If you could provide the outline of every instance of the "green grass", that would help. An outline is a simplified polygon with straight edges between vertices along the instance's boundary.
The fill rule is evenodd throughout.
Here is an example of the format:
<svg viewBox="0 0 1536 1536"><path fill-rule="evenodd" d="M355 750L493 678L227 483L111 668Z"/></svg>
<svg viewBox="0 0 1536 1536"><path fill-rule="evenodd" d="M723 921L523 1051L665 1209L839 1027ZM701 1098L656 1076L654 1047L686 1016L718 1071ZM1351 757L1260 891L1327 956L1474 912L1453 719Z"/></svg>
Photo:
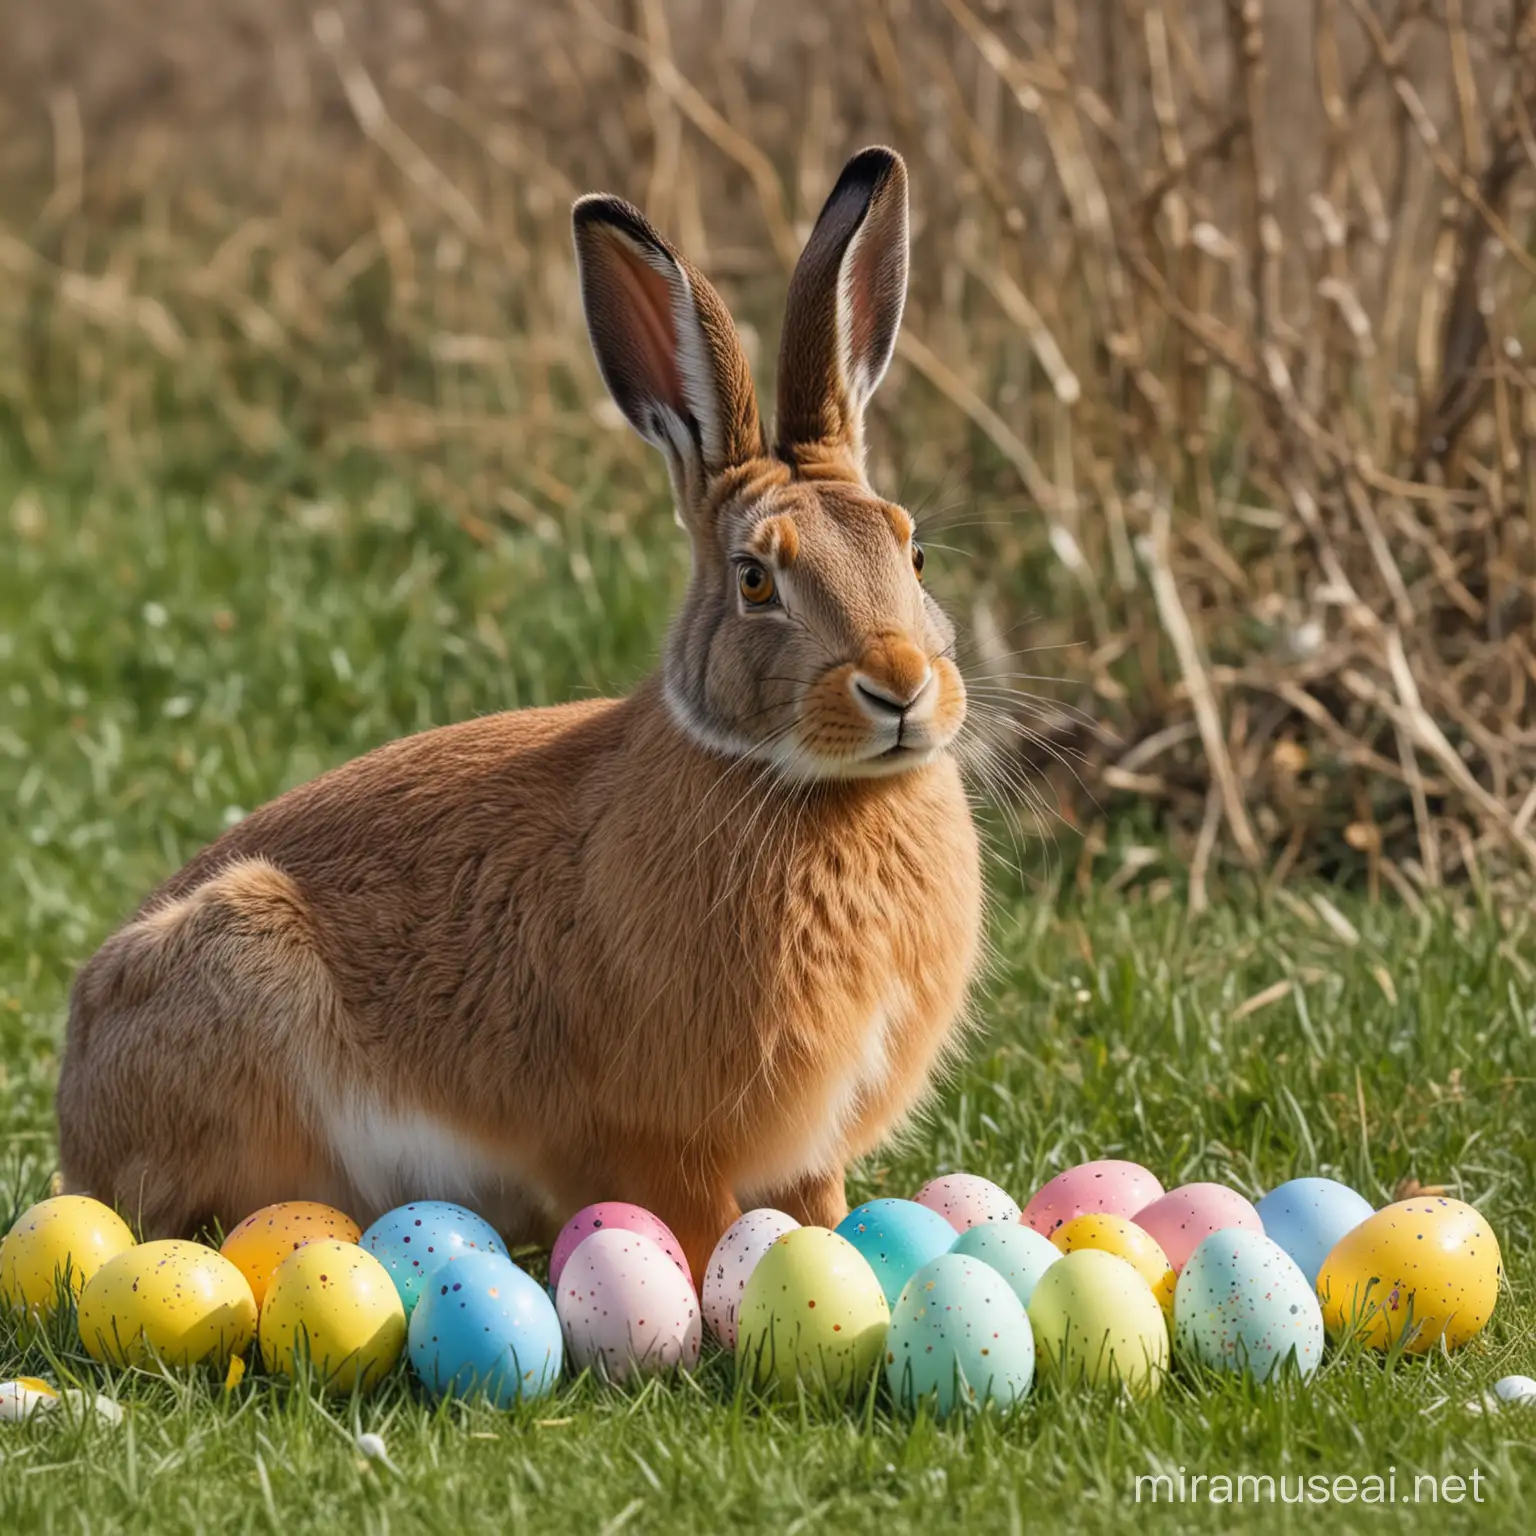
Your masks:
<svg viewBox="0 0 1536 1536"><path fill-rule="evenodd" d="M937 1170L970 1168L1025 1196L1053 1170L1094 1155L1130 1155L1173 1182L1215 1178L1254 1194L1292 1174L1332 1173L1384 1203L1400 1176L1447 1182L1486 1211L1501 1239L1511 1284L1486 1335L1454 1357L1392 1363L1345 1352L1306 1388L1177 1377L1149 1404L1040 1390L1012 1421L942 1425L896 1413L881 1392L846 1412L765 1406L737 1393L728 1360L712 1354L696 1379L619 1391L581 1380L532 1410L432 1407L403 1373L372 1399L330 1403L255 1375L228 1395L214 1382L99 1373L59 1334L47 1350L0 1329L0 1374L67 1375L105 1387L129 1408L122 1428L52 1418L0 1429L0 1530L682 1530L1116 1529L1147 1518L1133 1480L1149 1470L1341 1476L1480 1475L1485 1503L1395 1510L1391 1521L1526 1528L1536 1484L1536 1413L1469 1414L1466 1399L1500 1374L1536 1371L1536 995L1527 934L1472 906L1416 916L1333 894L1359 942L1308 916L1311 892L1283 902L1240 888L1198 921L1185 916L1178 884L1055 897L997 867L996 965L969 1060L907 1143L856 1175L855 1192L908 1193ZM273 491L209 500L25 486L0 474L0 803L0 865L9 874L0 908L0 1222L42 1193L55 1163L51 1105L68 983L76 966L151 885L242 811L332 763L401 732L483 711L626 687L650 664L685 562L662 507L610 522L597 483L582 487L563 528L497 531L487 544L384 488L300 502ZM1374 1512L1359 1504L1289 1509L1190 1504L1164 1518L1195 1529L1311 1524L1356 1529ZM358 1457L357 1430L381 1432L398 1474ZM1245 1015L1239 1005L1284 978L1291 994Z"/></svg>

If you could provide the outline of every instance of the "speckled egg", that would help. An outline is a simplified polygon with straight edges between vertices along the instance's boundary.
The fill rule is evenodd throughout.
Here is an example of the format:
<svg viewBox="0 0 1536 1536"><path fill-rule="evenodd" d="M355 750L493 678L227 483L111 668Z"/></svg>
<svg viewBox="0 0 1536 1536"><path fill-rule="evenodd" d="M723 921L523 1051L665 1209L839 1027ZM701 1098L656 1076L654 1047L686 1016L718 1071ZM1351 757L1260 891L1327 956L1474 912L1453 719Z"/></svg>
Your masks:
<svg viewBox="0 0 1536 1536"><path fill-rule="evenodd" d="M408 1325L408 1349L412 1367L436 1397L484 1397L498 1408L552 1393L558 1381L563 1359L562 1333L556 1309L543 1288L510 1260L494 1253L468 1253L428 1280Z"/></svg>
<svg viewBox="0 0 1536 1536"><path fill-rule="evenodd" d="M737 1336L737 1313L747 1282L760 1259L776 1239L800 1224L780 1210L761 1208L745 1213L726 1230L713 1251L707 1265L701 1295L701 1308L705 1322L720 1344L728 1350L734 1350Z"/></svg>
<svg viewBox="0 0 1536 1536"><path fill-rule="evenodd" d="M1321 1362L1324 1344L1323 1317L1310 1283L1291 1257L1270 1237L1241 1228L1229 1228L1208 1236L1197 1247L1178 1277L1175 1306L1175 1352L1217 1370L1250 1373L1260 1381L1268 1380L1290 1356L1303 1377L1311 1377Z"/></svg>
<svg viewBox="0 0 1536 1536"><path fill-rule="evenodd" d="M1134 1162L1105 1158L1072 1167L1053 1177L1034 1195L1022 1213L1023 1224L1048 1237L1069 1220L1086 1213L1102 1213L1130 1217L1163 1195L1163 1186L1149 1170Z"/></svg>
<svg viewBox="0 0 1536 1536"><path fill-rule="evenodd" d="M901 1291L892 1310L886 1342L886 1375L893 1398L907 1408L932 1397L940 1417L948 1416L956 1407L979 1408L991 1403L1005 1412L1024 1400L1032 1383L1035 1363L1034 1339L1026 1309L999 1273L979 1259L951 1252L939 1256L916 1271Z"/></svg>
<svg viewBox="0 0 1536 1536"><path fill-rule="evenodd" d="M698 1299L673 1257L652 1239L625 1228L607 1227L589 1234L573 1249L562 1268L556 1296L556 1307L570 1360L576 1370L593 1369L613 1382L677 1367L691 1371L698 1363L703 1338Z"/></svg>
<svg viewBox="0 0 1536 1536"><path fill-rule="evenodd" d="M247 1278L258 1306L262 1306L272 1273L289 1254L306 1243L323 1238L357 1244L362 1233L359 1225L343 1212L318 1202L296 1201L270 1205L252 1213L231 1230L219 1249Z"/></svg>
<svg viewBox="0 0 1536 1536"><path fill-rule="evenodd" d="M1213 1233L1235 1227L1263 1234L1263 1225L1252 1203L1234 1189L1214 1183L1192 1183L1175 1188L1134 1214L1134 1222L1157 1241L1175 1272L1180 1271L1200 1242Z"/></svg>
<svg viewBox="0 0 1536 1536"><path fill-rule="evenodd" d="M955 1229L941 1213L913 1201L885 1198L867 1202L853 1209L835 1230L858 1250L876 1274L889 1305L893 1307L905 1284L918 1269L952 1248L958 1237Z"/></svg>
<svg viewBox="0 0 1536 1536"><path fill-rule="evenodd" d="M406 1315L395 1279L376 1256L356 1244L319 1238L293 1251L272 1273L260 1319L258 1339L266 1368L292 1377L303 1373L306 1363L325 1390L340 1393L371 1389L393 1368L406 1342Z"/></svg>
<svg viewBox="0 0 1536 1536"><path fill-rule="evenodd" d="M1316 1284L1328 1333L1337 1336L1357 1323L1364 1343L1382 1349L1400 1343L1408 1352L1419 1353L1440 1345L1457 1348L1479 1333L1494 1312L1502 1275L1500 1245L1485 1218L1471 1206L1455 1199L1420 1196L1387 1206L1345 1235L1325 1259Z"/></svg>
<svg viewBox="0 0 1536 1536"><path fill-rule="evenodd" d="M626 1202L608 1201L586 1206L575 1214L560 1231L552 1248L548 1268L551 1290L557 1290L565 1264L578 1245L595 1232L612 1229L631 1231L648 1238L662 1248L692 1288L694 1283L691 1271L680 1244L670 1228L659 1218L644 1208Z"/></svg>
<svg viewBox="0 0 1536 1536"><path fill-rule="evenodd" d="M803 1386L812 1395L842 1398L865 1389L883 1358L890 1306L872 1269L855 1247L832 1230L803 1226L778 1237L761 1259L748 1282L739 1310L736 1367L756 1387L788 1400Z"/></svg>
<svg viewBox="0 0 1536 1536"><path fill-rule="evenodd" d="M1065 1253L1087 1248L1111 1253L1129 1262L1146 1281L1167 1316L1172 1317L1177 1276L1161 1247L1152 1236L1127 1218L1103 1213L1085 1213L1063 1224L1053 1235L1052 1243Z"/></svg>
<svg viewBox="0 0 1536 1536"><path fill-rule="evenodd" d="M39 1201L22 1213L0 1245L0 1307L43 1321L54 1314L61 1296L61 1285L78 1298L82 1288L103 1265L135 1246L132 1231L110 1207L86 1196L65 1195Z"/></svg>
<svg viewBox="0 0 1536 1536"><path fill-rule="evenodd" d="M425 1280L442 1264L451 1262L469 1252L489 1252L508 1257L506 1248L496 1230L479 1216L457 1204L439 1201L420 1201L389 1210L360 1235L359 1245L382 1262L395 1284L407 1316L414 1307Z"/></svg>
<svg viewBox="0 0 1536 1536"><path fill-rule="evenodd" d="M1327 1178L1299 1178L1282 1184L1264 1196L1255 1206L1266 1235L1288 1253L1313 1287L1325 1257L1342 1238L1374 1213L1371 1204L1351 1188Z"/></svg>
<svg viewBox="0 0 1536 1536"><path fill-rule="evenodd" d="M1137 1396L1160 1391L1169 1363L1169 1332L1165 1315L1144 1278L1126 1260L1098 1249L1081 1249L1064 1256L1047 1270L1036 1286L1028 1309L1041 1371L1066 1385L1122 1383Z"/></svg>
<svg viewBox="0 0 1536 1536"><path fill-rule="evenodd" d="M207 1246L180 1240L160 1240L132 1247L105 1263L84 1286L79 1300L78 1323L82 1344L95 1360L114 1365L151 1365L156 1359L172 1366L187 1366L206 1362L221 1367L248 1348L257 1327L257 1308L248 1283L235 1264Z"/></svg>
<svg viewBox="0 0 1536 1536"><path fill-rule="evenodd" d="M1018 1221L1021 1211L1016 1201L997 1184L975 1175L956 1172L930 1180L914 1197L914 1202L938 1213L958 1232L962 1233L974 1226L993 1221Z"/></svg>
<svg viewBox="0 0 1536 1536"><path fill-rule="evenodd" d="M1515 1405L1536 1407L1536 1379L1523 1375L1510 1375L1502 1378L1495 1382L1492 1389L1494 1396L1499 1402Z"/></svg>
<svg viewBox="0 0 1536 1536"><path fill-rule="evenodd" d="M1047 1269L1062 1257L1062 1250L1039 1233L1015 1221L999 1221L980 1224L960 1235L950 1251L955 1254L980 1259L1000 1275L1013 1291L1022 1305L1027 1308L1036 1285Z"/></svg>

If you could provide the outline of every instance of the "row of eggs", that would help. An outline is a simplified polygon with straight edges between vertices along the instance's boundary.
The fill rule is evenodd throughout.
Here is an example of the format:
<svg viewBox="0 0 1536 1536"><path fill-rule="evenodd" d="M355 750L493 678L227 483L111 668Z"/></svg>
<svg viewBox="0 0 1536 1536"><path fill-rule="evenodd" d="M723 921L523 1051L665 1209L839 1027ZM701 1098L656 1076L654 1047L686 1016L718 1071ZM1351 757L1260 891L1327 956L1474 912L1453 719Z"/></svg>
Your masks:
<svg viewBox="0 0 1536 1536"><path fill-rule="evenodd" d="M73 1271L82 1341L95 1357L116 1363L238 1357L256 1334L269 1367L289 1371L302 1360L334 1389L371 1386L404 1350L436 1393L481 1390L503 1403L552 1389L564 1360L620 1380L635 1371L696 1365L705 1323L758 1386L789 1395L804 1385L841 1393L868 1379L880 1357L898 1399L1017 1401L1041 1368L1066 1380L1120 1380L1135 1390L1154 1390L1168 1369L1170 1336L1182 1357L1267 1377L1288 1357L1307 1375L1320 1361L1325 1329L1411 1350L1462 1343L1486 1323L1499 1289L1499 1247L1481 1215L1457 1201L1420 1198L1374 1213L1361 1196L1327 1179L1292 1180L1255 1206L1225 1186L1195 1183L1168 1192L1137 1164L1102 1160L1058 1174L1022 1209L988 1180L957 1174L931 1182L912 1200L876 1200L858 1208L835 1230L799 1226L781 1211L748 1211L721 1237L697 1292L680 1246L661 1220L638 1207L615 1202L584 1209L562 1231L550 1256L548 1293L511 1261L493 1229L462 1208L428 1201L394 1210L365 1232L328 1207L293 1202L254 1214L233 1231L219 1252L181 1241L138 1245L114 1213L83 1197L59 1197L32 1208L0 1247L0 1299L41 1311L53 1300L60 1260Z"/></svg>

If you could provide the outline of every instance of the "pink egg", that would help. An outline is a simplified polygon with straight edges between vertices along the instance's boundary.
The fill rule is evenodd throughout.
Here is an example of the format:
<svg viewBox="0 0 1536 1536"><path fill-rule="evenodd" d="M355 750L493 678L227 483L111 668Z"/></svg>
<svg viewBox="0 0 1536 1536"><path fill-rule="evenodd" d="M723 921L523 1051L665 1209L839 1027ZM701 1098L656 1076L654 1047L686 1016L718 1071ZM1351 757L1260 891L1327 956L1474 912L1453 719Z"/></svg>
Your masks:
<svg viewBox="0 0 1536 1536"><path fill-rule="evenodd" d="M652 1373L679 1366L691 1371L698 1363L703 1338L697 1296L671 1256L650 1238L622 1228L605 1228L580 1241L564 1265L556 1295L556 1308L569 1357L577 1370L595 1368L611 1381L622 1382L632 1374Z"/></svg>
<svg viewBox="0 0 1536 1536"><path fill-rule="evenodd" d="M943 1216L957 1232L963 1233L975 1226L994 1221L1018 1221L1020 1214L1019 1206L1001 1187L979 1176L957 1173L930 1180L914 1197L915 1202Z"/></svg>
<svg viewBox="0 0 1536 1536"><path fill-rule="evenodd" d="M1149 1170L1135 1162L1107 1159L1088 1162L1068 1169L1049 1180L1028 1203L1022 1214L1023 1224L1048 1237L1067 1222L1083 1214L1109 1214L1129 1219L1163 1194L1163 1186Z"/></svg>
<svg viewBox="0 0 1536 1536"><path fill-rule="evenodd" d="M725 1232L713 1251L707 1265L701 1291L703 1319L718 1341L728 1350L734 1350L737 1336L737 1312L747 1281L765 1252L778 1237L800 1225L792 1218L776 1209L762 1208L743 1213Z"/></svg>
<svg viewBox="0 0 1536 1536"><path fill-rule="evenodd" d="M1175 1188L1134 1214L1133 1221L1159 1243L1174 1271L1179 1272L1201 1242L1214 1232L1236 1227L1262 1234L1265 1228L1253 1204L1236 1191L1216 1183L1192 1183Z"/></svg>
<svg viewBox="0 0 1536 1536"><path fill-rule="evenodd" d="M556 1238L549 1260L549 1282L552 1289L557 1287L566 1262L579 1244L595 1232L607 1229L626 1230L648 1237L665 1251L692 1286L693 1279L685 1256L674 1234L659 1218L643 1208L626 1202L606 1201L584 1207L569 1220Z"/></svg>

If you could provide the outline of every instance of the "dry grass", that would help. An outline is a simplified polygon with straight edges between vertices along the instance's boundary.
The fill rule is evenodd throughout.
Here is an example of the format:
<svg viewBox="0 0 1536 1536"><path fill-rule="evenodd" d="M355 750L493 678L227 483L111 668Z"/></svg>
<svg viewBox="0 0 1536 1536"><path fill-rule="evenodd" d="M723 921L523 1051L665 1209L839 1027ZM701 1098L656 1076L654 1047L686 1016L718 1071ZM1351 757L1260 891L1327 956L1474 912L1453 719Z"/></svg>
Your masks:
<svg viewBox="0 0 1536 1536"><path fill-rule="evenodd" d="M567 201L601 185L638 200L720 281L755 352L768 356L784 272L844 154L874 138L898 145L914 174L914 290L897 366L881 397L881 483L931 489L935 522L970 534L986 555L967 593L983 665L998 677L1041 668L1010 650L1022 618L1031 644L1065 644L1066 696L1099 723L1081 733L1053 714L1045 733L1084 753L1098 804L1139 796L1186 842L1195 905L1218 862L1363 875L1405 897L1463 874L1536 867L1536 38L1533 0L949 0L377 0L313 9L297 0L54 0L23 17L0 67L0 440L33 477L144 477L236 498L253 479L286 487L296 502L364 475L390 474L488 541L502 519L548 527L571 512L575 464L605 474L616 526L652 512L659 477L597 399L568 258Z"/></svg>

